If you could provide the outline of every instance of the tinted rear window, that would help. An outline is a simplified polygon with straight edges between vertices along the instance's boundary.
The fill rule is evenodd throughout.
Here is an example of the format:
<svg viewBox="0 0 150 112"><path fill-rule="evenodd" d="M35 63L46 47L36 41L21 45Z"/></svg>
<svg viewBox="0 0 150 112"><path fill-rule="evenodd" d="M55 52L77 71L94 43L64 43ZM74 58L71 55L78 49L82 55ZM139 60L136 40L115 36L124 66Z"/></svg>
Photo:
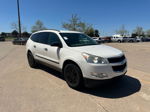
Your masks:
<svg viewBox="0 0 150 112"><path fill-rule="evenodd" d="M37 42L44 44L48 44L49 33L47 32L41 32L43 33L39 33L38 37L39 41Z"/></svg>
<svg viewBox="0 0 150 112"><path fill-rule="evenodd" d="M32 41L37 42L39 41L38 36L38 34L33 34L31 38Z"/></svg>

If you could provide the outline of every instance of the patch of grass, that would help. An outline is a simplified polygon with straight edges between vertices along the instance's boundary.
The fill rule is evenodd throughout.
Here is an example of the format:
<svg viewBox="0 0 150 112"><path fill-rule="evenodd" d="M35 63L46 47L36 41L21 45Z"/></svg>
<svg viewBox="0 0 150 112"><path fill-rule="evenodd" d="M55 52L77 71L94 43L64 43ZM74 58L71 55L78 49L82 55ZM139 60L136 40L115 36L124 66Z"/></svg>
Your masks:
<svg viewBox="0 0 150 112"><path fill-rule="evenodd" d="M15 39L17 37L5 37L6 42L7 41L11 41Z"/></svg>

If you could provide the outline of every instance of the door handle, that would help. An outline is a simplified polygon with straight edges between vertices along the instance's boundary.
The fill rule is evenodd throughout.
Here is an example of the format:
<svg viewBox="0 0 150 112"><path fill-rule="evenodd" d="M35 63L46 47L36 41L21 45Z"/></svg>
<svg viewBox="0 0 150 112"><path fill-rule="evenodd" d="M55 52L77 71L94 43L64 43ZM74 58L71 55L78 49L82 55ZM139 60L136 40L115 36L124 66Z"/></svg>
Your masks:
<svg viewBox="0 0 150 112"><path fill-rule="evenodd" d="M33 47L36 48L35 44Z"/></svg>
<svg viewBox="0 0 150 112"><path fill-rule="evenodd" d="M46 48L43 49L46 51L48 51L48 49Z"/></svg>

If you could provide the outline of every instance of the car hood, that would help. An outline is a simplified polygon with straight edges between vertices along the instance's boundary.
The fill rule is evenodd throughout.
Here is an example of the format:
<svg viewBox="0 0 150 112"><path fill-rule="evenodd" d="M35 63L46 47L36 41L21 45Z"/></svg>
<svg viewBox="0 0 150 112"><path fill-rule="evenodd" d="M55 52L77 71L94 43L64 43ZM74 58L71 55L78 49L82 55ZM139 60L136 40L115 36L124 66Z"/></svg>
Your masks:
<svg viewBox="0 0 150 112"><path fill-rule="evenodd" d="M72 49L78 51L82 53L87 53L93 55L99 56L105 58L111 57L115 57L123 55L123 52L115 48L105 45L93 45L91 46L84 46L76 47L72 47Z"/></svg>

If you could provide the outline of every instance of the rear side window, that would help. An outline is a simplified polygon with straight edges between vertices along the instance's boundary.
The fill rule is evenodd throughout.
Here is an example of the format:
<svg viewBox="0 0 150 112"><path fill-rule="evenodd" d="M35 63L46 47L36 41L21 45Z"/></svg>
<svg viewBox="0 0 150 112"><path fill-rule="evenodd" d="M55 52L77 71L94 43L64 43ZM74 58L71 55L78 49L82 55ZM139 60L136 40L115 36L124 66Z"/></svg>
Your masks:
<svg viewBox="0 0 150 112"><path fill-rule="evenodd" d="M42 33L37 33L32 35L31 39L32 41L44 44L48 44L48 40L49 34L48 32L40 32Z"/></svg>
<svg viewBox="0 0 150 112"><path fill-rule="evenodd" d="M61 45L61 42L58 36L56 35L58 34L47 32L40 32L42 33L37 33L32 35L31 39L32 41L44 44L51 45L53 43L60 43Z"/></svg>
<svg viewBox="0 0 150 112"><path fill-rule="evenodd" d="M32 41L37 42L39 41L38 36L38 34L33 34L31 38Z"/></svg>
<svg viewBox="0 0 150 112"><path fill-rule="evenodd" d="M48 44L49 33L47 32L41 32L43 33L39 33L38 37L39 39L39 43L46 44Z"/></svg>

